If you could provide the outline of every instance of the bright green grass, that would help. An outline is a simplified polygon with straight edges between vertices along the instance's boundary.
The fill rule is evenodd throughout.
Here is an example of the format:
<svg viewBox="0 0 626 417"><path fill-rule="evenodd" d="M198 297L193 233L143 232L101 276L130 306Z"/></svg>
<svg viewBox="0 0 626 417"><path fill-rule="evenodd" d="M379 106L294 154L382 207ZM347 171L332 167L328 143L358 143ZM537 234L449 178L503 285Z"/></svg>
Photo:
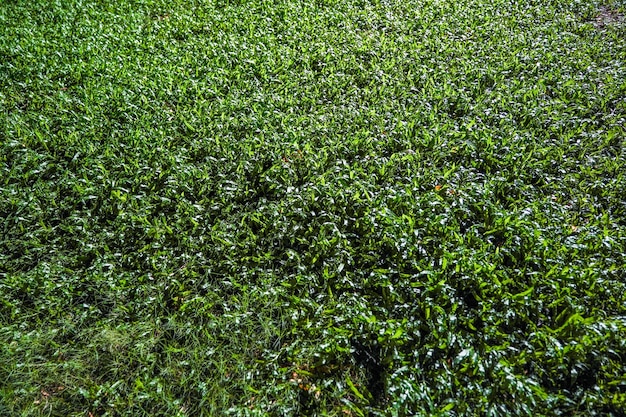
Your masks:
<svg viewBox="0 0 626 417"><path fill-rule="evenodd" d="M0 3L0 416L194 416L243 415L520 416L623 416L626 405L626 37L624 2L605 4L613 17L599 28L594 22L601 4L596 1L262 0L5 0Z"/></svg>

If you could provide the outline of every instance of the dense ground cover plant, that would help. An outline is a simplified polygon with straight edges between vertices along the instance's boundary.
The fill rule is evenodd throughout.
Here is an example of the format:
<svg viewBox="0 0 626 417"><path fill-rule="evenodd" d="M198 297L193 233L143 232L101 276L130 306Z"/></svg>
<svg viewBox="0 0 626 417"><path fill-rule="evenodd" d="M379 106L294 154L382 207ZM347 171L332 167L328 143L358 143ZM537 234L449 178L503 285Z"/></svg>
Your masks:
<svg viewBox="0 0 626 417"><path fill-rule="evenodd" d="M488 415L622 415L626 404L626 153L625 149L626 87L624 4L565 0L541 1L178 0L11 0L0 3L0 383L0 415L110 416L289 415Z"/></svg>

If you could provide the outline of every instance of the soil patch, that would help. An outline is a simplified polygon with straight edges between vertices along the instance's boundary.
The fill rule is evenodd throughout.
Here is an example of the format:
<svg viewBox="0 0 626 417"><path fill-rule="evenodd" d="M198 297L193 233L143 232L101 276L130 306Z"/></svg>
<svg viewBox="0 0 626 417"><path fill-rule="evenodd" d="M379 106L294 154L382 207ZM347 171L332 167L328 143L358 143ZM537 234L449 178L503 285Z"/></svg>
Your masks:
<svg viewBox="0 0 626 417"><path fill-rule="evenodd" d="M602 29L608 26L623 23L625 20L625 15L614 9L613 9L608 6L601 6L596 16L593 20L593 25L598 29Z"/></svg>

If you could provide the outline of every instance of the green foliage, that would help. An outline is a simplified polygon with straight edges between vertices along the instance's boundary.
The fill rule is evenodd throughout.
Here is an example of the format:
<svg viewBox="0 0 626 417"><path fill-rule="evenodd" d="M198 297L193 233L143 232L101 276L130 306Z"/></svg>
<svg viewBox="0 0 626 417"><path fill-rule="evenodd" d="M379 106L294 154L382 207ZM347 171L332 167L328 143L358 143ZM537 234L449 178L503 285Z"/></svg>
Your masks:
<svg viewBox="0 0 626 417"><path fill-rule="evenodd" d="M539 2L394 0L195 0L37 1L13 0L0 3L0 370L0 416L186 416L217 415L442 416L577 415L622 416L626 407L626 148L626 42L623 4L556 0Z"/></svg>

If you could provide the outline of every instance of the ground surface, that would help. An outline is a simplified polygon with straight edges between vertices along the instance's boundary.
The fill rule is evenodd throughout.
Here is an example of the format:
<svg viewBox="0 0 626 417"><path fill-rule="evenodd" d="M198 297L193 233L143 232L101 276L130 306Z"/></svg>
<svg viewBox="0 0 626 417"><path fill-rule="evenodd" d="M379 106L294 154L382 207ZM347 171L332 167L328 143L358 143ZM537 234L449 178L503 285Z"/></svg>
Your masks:
<svg viewBox="0 0 626 417"><path fill-rule="evenodd" d="M148 0L4 0L0 7L0 416L390 415L395 416L623 415L626 404L626 153L625 148L626 84L624 4L566 0L543 1L309 0L174 1Z"/></svg>

